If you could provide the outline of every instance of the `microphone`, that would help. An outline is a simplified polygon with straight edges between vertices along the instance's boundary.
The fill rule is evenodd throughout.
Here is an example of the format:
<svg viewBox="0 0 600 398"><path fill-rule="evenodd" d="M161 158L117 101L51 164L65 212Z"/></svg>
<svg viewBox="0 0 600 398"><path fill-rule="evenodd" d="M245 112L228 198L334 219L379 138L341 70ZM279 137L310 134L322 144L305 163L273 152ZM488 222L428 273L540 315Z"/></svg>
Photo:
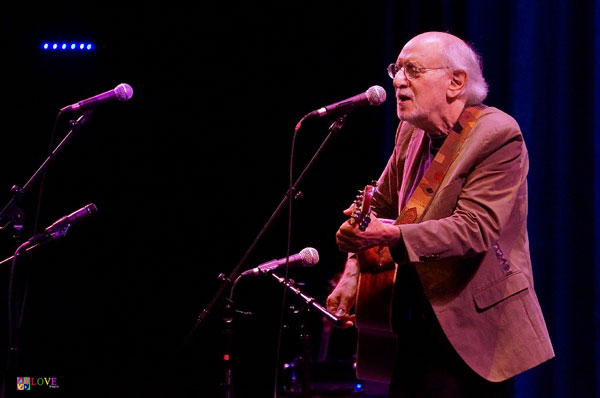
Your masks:
<svg viewBox="0 0 600 398"><path fill-rule="evenodd" d="M318 118L335 114L346 114L358 108L369 105L378 106L384 102L386 98L386 91L381 87L376 85L369 88L365 93L359 94L339 102L318 109L307 114L304 119Z"/></svg>
<svg viewBox="0 0 600 398"><path fill-rule="evenodd" d="M81 101L74 104L63 107L59 112L74 111L83 111L87 109L95 107L102 104L117 101L127 101L133 96L133 90L131 86L125 83L121 83L113 89Z"/></svg>
<svg viewBox="0 0 600 398"><path fill-rule="evenodd" d="M67 215L62 217L49 226L41 233L35 235L27 241L28 246L40 243L48 240L55 239L65 236L70 226L88 217L93 214L97 213L97 208L95 204L91 203Z"/></svg>
<svg viewBox="0 0 600 398"><path fill-rule="evenodd" d="M319 256L316 249L308 247L300 251L300 252L289 257L289 267L311 267L317 264L319 260ZM254 275L258 275L262 273L268 273L286 265L286 258L284 258L267 262L262 264L257 267L244 271L240 276Z"/></svg>

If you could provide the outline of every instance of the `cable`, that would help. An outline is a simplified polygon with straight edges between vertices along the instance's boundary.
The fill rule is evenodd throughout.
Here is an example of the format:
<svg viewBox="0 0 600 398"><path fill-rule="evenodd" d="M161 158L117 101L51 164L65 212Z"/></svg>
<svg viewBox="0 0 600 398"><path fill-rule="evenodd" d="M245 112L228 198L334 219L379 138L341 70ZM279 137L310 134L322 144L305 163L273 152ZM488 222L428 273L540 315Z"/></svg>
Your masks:
<svg viewBox="0 0 600 398"><path fill-rule="evenodd" d="M288 219L287 242L287 249L286 253L287 259L285 269L285 279L288 280L289 261L291 245L292 215L292 205L294 197L293 186L293 166L295 143L297 135L302 123L305 118L303 117L297 124L294 130L290 154L289 173L288 206ZM280 319L276 351L274 386L273 397L277 398L277 392L279 373L279 365L282 335L285 311L287 291L288 287L284 283L283 290L283 295L280 313Z"/></svg>

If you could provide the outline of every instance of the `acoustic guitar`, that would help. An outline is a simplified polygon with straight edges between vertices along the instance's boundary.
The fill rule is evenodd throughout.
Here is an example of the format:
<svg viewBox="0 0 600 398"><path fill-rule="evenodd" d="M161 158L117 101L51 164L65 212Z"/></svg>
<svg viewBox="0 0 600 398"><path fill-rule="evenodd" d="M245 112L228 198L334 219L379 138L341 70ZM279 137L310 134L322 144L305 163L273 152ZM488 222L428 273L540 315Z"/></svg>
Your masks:
<svg viewBox="0 0 600 398"><path fill-rule="evenodd" d="M357 254L360 272L355 308L357 335L357 345L356 374L359 379L389 383L394 367L396 356L397 337L392 328L392 308L397 267L387 247L383 246L375 246ZM372 199L376 191L376 182L360 191L354 203L354 208L351 217L351 223L364 232L370 221Z"/></svg>

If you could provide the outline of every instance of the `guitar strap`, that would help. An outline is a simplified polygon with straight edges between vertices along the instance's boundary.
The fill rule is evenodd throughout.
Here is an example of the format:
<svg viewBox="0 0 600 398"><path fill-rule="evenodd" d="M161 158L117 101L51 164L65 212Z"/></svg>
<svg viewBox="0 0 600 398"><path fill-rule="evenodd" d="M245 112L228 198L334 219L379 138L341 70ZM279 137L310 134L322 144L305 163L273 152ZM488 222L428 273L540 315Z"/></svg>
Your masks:
<svg viewBox="0 0 600 398"><path fill-rule="evenodd" d="M435 195L450 166L457 157L461 147L476 122L483 112L486 107L483 104L465 108L458 120L453 127L439 150L424 174L421 180L401 212L395 223L396 224L407 224L419 221Z"/></svg>

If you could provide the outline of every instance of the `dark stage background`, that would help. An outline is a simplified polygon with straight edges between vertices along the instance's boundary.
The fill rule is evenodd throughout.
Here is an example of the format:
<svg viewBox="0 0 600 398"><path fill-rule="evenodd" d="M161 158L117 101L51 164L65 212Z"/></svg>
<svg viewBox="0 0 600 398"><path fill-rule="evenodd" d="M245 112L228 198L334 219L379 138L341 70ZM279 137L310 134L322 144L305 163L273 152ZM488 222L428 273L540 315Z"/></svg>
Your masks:
<svg viewBox="0 0 600 398"><path fill-rule="evenodd" d="M69 128L67 118L59 120L52 140L52 128L59 108L127 82L135 92L130 102L101 106L50 166L41 191L38 181L19 203L26 216L23 238L32 235L37 214L39 229L90 202L97 204L98 214L72 227L65 238L41 248L17 266L19 286L28 281L28 299L20 336L20 375L58 376L64 397L221 397L223 343L221 306L215 307L184 348L183 341L220 286L217 275L231 273L284 196L287 188L292 134L297 121L309 111L359 93L376 84L385 87L389 98L383 106L352 112L340 134L334 137L300 187L305 196L294 202L290 253L308 246L317 248L321 259L317 267L290 271L305 292L324 304L329 280L342 269L344 257L335 247L335 231L344 218L342 212L360 188L378 176L391 152L396 121L392 85L385 71L409 38L428 29L448 31L469 40L482 55L490 92L486 103L511 113L519 121L530 151L530 236L536 287L558 357L517 378L517 397L598 397L600 369L600 236L600 138L600 1L396 1L386 0L365 4L321 2L219 4L96 8L7 8L1 17L3 61L2 154L0 158L0 204L9 202L11 185L23 185ZM232 358L236 397L273 397L276 368L300 355L300 322L307 325L313 357L319 356L323 324L316 313L301 316L282 312L282 287L267 276L243 279L235 288L235 308L253 313L252 317L235 317ZM287 212L284 208L242 268L287 255ZM331 119L305 122L297 138L293 174L297 176L326 136ZM42 40L93 40L98 50L88 54L47 53L40 50ZM328 358L350 362L354 349L353 330L335 330ZM8 266L0 267L2 352L6 353ZM3 258L11 256L19 241L10 227L0 233ZM280 319L288 326L281 334L279 360L276 364ZM289 373L280 371L279 384L291 384ZM334 367L313 373L315 380ZM300 304L288 294L286 304Z"/></svg>

